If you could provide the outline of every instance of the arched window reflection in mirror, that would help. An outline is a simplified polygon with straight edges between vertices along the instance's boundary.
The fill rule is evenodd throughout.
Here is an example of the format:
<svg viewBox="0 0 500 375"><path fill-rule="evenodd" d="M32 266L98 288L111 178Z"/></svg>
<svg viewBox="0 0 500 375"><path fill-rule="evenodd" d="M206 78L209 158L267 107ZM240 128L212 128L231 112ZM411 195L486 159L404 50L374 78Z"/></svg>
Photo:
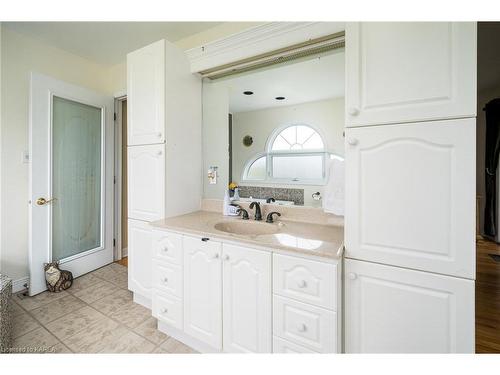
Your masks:
<svg viewBox="0 0 500 375"><path fill-rule="evenodd" d="M258 155L248 161L243 173L243 181L260 181L272 183L311 184L325 184L325 164L329 154L325 151L325 144L320 134L311 126L301 124L299 125L291 125L277 130L269 137L264 155Z"/></svg>

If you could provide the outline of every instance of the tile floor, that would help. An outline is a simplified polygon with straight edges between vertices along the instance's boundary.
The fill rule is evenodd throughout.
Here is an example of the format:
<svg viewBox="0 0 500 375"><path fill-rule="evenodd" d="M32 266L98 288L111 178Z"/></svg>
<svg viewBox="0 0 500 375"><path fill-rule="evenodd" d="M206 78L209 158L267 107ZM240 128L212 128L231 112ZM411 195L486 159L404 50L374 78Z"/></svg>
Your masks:
<svg viewBox="0 0 500 375"><path fill-rule="evenodd" d="M117 263L113 263L76 279L69 290L59 293L45 292L33 297L25 297L19 294L13 296L14 304L13 317L14 340L12 352L34 353L196 353L193 349L156 330L156 319L152 317L150 311L132 301L132 293L127 290L127 268Z"/></svg>

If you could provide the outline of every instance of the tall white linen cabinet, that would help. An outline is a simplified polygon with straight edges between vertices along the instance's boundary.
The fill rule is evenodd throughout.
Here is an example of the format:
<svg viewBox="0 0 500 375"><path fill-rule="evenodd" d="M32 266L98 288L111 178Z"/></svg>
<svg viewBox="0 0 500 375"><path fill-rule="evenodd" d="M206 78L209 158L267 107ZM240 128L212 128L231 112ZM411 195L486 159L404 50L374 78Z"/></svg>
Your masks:
<svg viewBox="0 0 500 375"><path fill-rule="evenodd" d="M350 353L385 352L422 353L474 353L475 211L476 23L349 23L346 27L346 169L345 262L344 284L345 292L345 352Z"/></svg>
<svg viewBox="0 0 500 375"><path fill-rule="evenodd" d="M202 192L201 179L201 122L201 79L191 73L189 60L183 51L166 40L161 40L131 53L127 57L127 93L128 101L127 150L128 172L128 252L129 260L128 287L134 294L135 301L151 308L152 278L152 232L148 222L199 210Z"/></svg>

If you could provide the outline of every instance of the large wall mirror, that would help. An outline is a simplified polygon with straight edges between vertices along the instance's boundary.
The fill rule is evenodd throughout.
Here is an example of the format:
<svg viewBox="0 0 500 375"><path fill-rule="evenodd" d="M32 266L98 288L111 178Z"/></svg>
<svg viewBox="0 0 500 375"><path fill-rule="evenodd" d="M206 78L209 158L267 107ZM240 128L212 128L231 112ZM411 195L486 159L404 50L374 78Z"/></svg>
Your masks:
<svg viewBox="0 0 500 375"><path fill-rule="evenodd" d="M321 206L321 199L328 175L328 166L332 159L344 157L344 49L340 48L320 54L240 74L214 80L203 79L203 137L204 163L206 171L217 169L217 179L216 183L205 178L204 197L221 199L230 182L238 185L241 200L264 200L274 197L275 204L292 205Z"/></svg>

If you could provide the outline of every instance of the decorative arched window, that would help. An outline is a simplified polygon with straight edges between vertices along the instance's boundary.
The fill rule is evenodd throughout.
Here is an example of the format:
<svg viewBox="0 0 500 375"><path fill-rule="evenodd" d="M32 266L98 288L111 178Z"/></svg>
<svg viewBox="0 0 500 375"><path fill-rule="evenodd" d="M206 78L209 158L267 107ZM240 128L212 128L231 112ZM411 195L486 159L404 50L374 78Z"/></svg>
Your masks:
<svg viewBox="0 0 500 375"><path fill-rule="evenodd" d="M291 125L277 129L269 138L267 144L265 153L257 155L247 162L243 172L242 181L249 181L272 182L298 184L325 184L325 161L328 156L324 142L320 134L313 127L306 125L300 124L298 125Z"/></svg>

